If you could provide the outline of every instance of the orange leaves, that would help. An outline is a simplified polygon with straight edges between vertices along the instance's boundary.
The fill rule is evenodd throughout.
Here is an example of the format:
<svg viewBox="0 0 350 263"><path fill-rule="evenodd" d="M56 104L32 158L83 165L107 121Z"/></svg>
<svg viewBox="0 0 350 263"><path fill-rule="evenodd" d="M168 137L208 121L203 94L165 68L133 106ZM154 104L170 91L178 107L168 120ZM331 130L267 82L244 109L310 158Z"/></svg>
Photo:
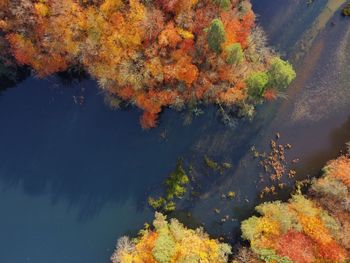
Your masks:
<svg viewBox="0 0 350 263"><path fill-rule="evenodd" d="M191 86L191 84L197 80L199 72L198 68L193 64L190 63L187 58L182 58L176 63L175 70L175 75L178 80L183 81L185 82L187 86Z"/></svg>
<svg viewBox="0 0 350 263"><path fill-rule="evenodd" d="M334 178L341 180L345 185L350 186L350 158L343 156L339 158L328 163L326 167L324 169L327 175Z"/></svg>
<svg viewBox="0 0 350 263"><path fill-rule="evenodd" d="M221 12L221 18L223 22L224 25L227 38L226 43L225 41L224 46L227 46L234 43L240 43L243 49L247 47L247 41L249 36L251 32L251 30L255 23L255 16L253 12L249 10L240 20L239 18L234 16L231 12L230 12L225 11Z"/></svg>
<svg viewBox="0 0 350 263"><path fill-rule="evenodd" d="M251 32L252 27L255 25L255 16L253 12L252 11L248 11L242 18L240 21L241 23L241 30L240 30L236 32L237 40L241 45L243 49L247 47L248 43L247 42L249 36Z"/></svg>
<svg viewBox="0 0 350 263"><path fill-rule="evenodd" d="M8 26L7 22L4 20L0 20L0 29L3 30L7 30Z"/></svg>
<svg viewBox="0 0 350 263"><path fill-rule="evenodd" d="M344 249L334 241L331 242L326 244L324 244L319 246L318 249L319 258L323 259L324 261L333 262L346 262L347 257L347 253L345 249Z"/></svg>
<svg viewBox="0 0 350 263"><path fill-rule="evenodd" d="M153 128L157 126L157 122L158 114L145 111L141 117L140 122L142 128L147 130Z"/></svg>
<svg viewBox="0 0 350 263"><path fill-rule="evenodd" d="M117 90L117 95L121 98L126 101L131 99L134 96L135 92L133 88L134 87L128 86L121 88Z"/></svg>
<svg viewBox="0 0 350 263"><path fill-rule="evenodd" d="M209 46L208 29L214 19L222 19L224 27L220 27L220 35L227 35L225 46L239 41L244 48L254 22L254 15L248 0L231 1L231 8L225 11L211 1L185 0L160 0L152 1L130 0L96 0L92 1L62 0L27 0L29 8L19 17L8 0L0 0L0 5L4 10L0 15L0 25L11 45L11 51L19 63L31 66L39 76L44 76L64 70L69 66L80 65L95 78L108 93L119 96L123 100L131 101L147 112L142 121L146 127L155 125L156 116L164 106L175 106L178 110L188 103L200 103L200 100L206 99L208 103L220 103L230 106L246 99L246 89L244 85L238 86L237 82L244 83L251 71L249 67L254 63L253 67L266 72L269 66L271 54L267 53L259 62L251 62L242 52L240 64L228 63L223 54L208 52ZM273 94L266 93L266 99L272 98ZM244 8L238 8L239 4Z"/></svg>
<svg viewBox="0 0 350 263"><path fill-rule="evenodd" d="M239 101L243 100L246 96L242 90L235 88L230 88L225 91L226 92L221 92L219 95L220 101L227 105L233 105L238 101Z"/></svg>
<svg viewBox="0 0 350 263"><path fill-rule="evenodd" d="M31 41L26 39L22 36L18 34L9 34L8 36L7 34L7 39L11 45L13 54L19 63L22 64L30 65L33 58L36 57L37 53L34 46Z"/></svg>
<svg viewBox="0 0 350 263"><path fill-rule="evenodd" d="M162 46L166 47L167 46L171 46L169 47L175 48L177 44L181 42L182 41L182 37L179 35L172 22L170 22L160 34L158 39L158 43Z"/></svg>
<svg viewBox="0 0 350 263"><path fill-rule="evenodd" d="M226 41L224 44L224 46L228 46L229 45L237 42L237 37L236 39L237 31L238 33L241 29L241 25L237 17L233 16L232 15L230 12L225 12L224 10L221 14L221 19L224 25L226 34Z"/></svg>
<svg viewBox="0 0 350 263"><path fill-rule="evenodd" d="M16 34L11 34L7 36L7 38L11 45L13 54L18 62L21 64L28 65L34 68L40 77L43 77L57 72L62 71L67 69L68 65L65 59L61 55L56 53L50 54L42 54L36 49L34 45L30 40L26 39L20 35Z"/></svg>

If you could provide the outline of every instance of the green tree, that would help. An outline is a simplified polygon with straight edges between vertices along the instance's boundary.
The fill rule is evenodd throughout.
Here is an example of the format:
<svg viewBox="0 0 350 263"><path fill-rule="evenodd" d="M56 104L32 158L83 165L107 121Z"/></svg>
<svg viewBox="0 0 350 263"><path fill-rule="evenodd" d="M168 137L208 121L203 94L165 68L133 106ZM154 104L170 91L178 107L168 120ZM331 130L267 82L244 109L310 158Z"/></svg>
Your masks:
<svg viewBox="0 0 350 263"><path fill-rule="evenodd" d="M176 244L169 232L168 227L164 228L166 229L161 229L159 232L159 236L156 241L154 247L152 251L152 254L158 263L170 263L172 258L175 251L175 246Z"/></svg>
<svg viewBox="0 0 350 263"><path fill-rule="evenodd" d="M227 10L228 9L231 7L231 1L229 0L212 0L213 3L219 6L219 7Z"/></svg>
<svg viewBox="0 0 350 263"><path fill-rule="evenodd" d="M248 79L247 78L246 83L248 87L248 92L250 96L255 97L259 97L263 94L266 87L269 82L269 77L267 73L263 72L254 72L256 73L252 73Z"/></svg>
<svg viewBox="0 0 350 263"><path fill-rule="evenodd" d="M271 67L268 73L269 77L269 86L271 86L282 90L288 87L289 84L295 79L296 75L296 74L291 64L279 58L275 58L272 63Z"/></svg>
<svg viewBox="0 0 350 263"><path fill-rule="evenodd" d="M189 183L189 179L182 165L182 161L180 160L179 159L176 166L176 170L170 174L168 178L166 179L165 184L167 187L166 192L167 200L171 200L175 197L180 198L185 194L186 190L185 186Z"/></svg>
<svg viewBox="0 0 350 263"><path fill-rule="evenodd" d="M218 54L222 52L222 48L221 46L226 40L226 34L223 23L222 22L220 19L213 19L211 23L209 28L207 29L208 35L208 42L209 46L214 52L218 53Z"/></svg>
<svg viewBox="0 0 350 263"><path fill-rule="evenodd" d="M243 59L243 51L241 46L239 43L235 43L230 45L225 48L226 58L226 62L229 64L236 64L240 63Z"/></svg>

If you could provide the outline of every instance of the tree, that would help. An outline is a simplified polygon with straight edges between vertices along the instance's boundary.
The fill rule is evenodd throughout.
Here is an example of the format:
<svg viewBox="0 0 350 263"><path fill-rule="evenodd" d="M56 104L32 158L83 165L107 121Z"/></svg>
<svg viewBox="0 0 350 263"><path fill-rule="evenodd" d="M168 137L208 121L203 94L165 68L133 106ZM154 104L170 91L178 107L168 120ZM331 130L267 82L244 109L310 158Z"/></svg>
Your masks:
<svg viewBox="0 0 350 263"><path fill-rule="evenodd" d="M260 97L262 96L267 85L269 81L269 77L267 73L263 72L256 72L250 75L250 76L246 81L246 83L248 87L248 92L250 96L255 97Z"/></svg>
<svg viewBox="0 0 350 263"><path fill-rule="evenodd" d="M227 10L228 9L231 7L231 1L229 0L212 0L213 3L219 6L219 7Z"/></svg>
<svg viewBox="0 0 350 263"><path fill-rule="evenodd" d="M208 30L208 42L209 46L212 50L218 54L222 52L222 45L226 40L226 34L223 23L222 22L220 19L213 19Z"/></svg>
<svg viewBox="0 0 350 263"><path fill-rule="evenodd" d="M169 233L168 226L165 227L167 228L162 229L159 231L160 233L158 238L155 243L155 245L152 251L152 254L156 261L160 263L170 263L175 251L175 247L176 243L172 237Z"/></svg>
<svg viewBox="0 0 350 263"><path fill-rule="evenodd" d="M290 63L279 58L275 58L272 63L271 67L268 73L269 79L269 85L277 88L282 90L284 89L295 79L296 75L295 70L294 72L293 68Z"/></svg>
<svg viewBox="0 0 350 263"><path fill-rule="evenodd" d="M243 59L244 54L241 46L239 43L235 43L230 45L225 48L226 62L229 64L236 64L240 63Z"/></svg>

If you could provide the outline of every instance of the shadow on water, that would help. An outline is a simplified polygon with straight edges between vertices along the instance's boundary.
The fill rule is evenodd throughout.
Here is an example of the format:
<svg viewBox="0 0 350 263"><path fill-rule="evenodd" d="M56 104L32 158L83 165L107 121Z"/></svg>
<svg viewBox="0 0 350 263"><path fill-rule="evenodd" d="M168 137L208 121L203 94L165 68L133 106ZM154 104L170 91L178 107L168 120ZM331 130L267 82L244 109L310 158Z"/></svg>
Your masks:
<svg viewBox="0 0 350 263"><path fill-rule="evenodd" d="M298 175L296 179L305 179L310 175L315 176L324 165L326 161L337 156L339 151L346 141L350 140L348 117L349 102L342 99L349 97L346 78L348 67L338 65L349 65L350 61L342 58L349 51L341 50L342 42L347 41L348 22L339 16L337 11L330 20L335 22L336 26L328 24L316 41L298 68L299 75L288 92L289 99L278 103L262 106L252 124L246 124L234 131L219 132L215 131L206 136L199 138L191 156L197 158L203 153L208 153L220 160L231 161L234 169L226 175L213 179L204 177L204 181L207 185L198 199L191 203L194 220L198 221L199 217L210 234L217 236L225 235L228 241L237 241L239 237L239 222L254 213L254 206L262 202L279 199L287 200L293 188L294 180L289 180L288 185L275 196L269 196L260 200L259 194L265 186L271 186L267 183L260 183L259 175L262 174L262 169L249 151L250 146L255 145L260 152L270 152L269 143L278 131L282 136L280 144L292 143L293 147L285 156L289 162L296 158L300 158L300 163L289 168L297 169ZM236 192L236 198L232 201L221 198L222 194L226 194L230 191ZM185 202L181 206L186 207L189 205ZM220 213L216 213L213 209L219 209ZM278 38L283 39L284 35Z"/></svg>
<svg viewBox="0 0 350 263"><path fill-rule="evenodd" d="M102 95L97 95L97 90L93 81L86 80L73 85L68 89L62 89L59 81L55 78L40 80L29 78L0 99L0 118L2 125L0 132L0 160L0 177L7 187L21 187L26 194L33 196L49 193L54 203L63 198L67 200L71 206L80 206L80 219L86 219L97 214L104 205L110 201L122 203L131 198L137 201L140 209L144 209L144 203L152 186L161 184L167 174L175 167L176 159L187 151L192 143L206 127L209 117L214 119L213 125L217 124L215 110L208 110L205 116L195 119L192 125L183 126L180 114L169 110L164 113L159 127L146 132L141 129L138 120L141 112L135 109L112 111L104 104ZM84 96L84 105L74 104L74 96ZM167 135L165 140L160 136L165 130Z"/></svg>

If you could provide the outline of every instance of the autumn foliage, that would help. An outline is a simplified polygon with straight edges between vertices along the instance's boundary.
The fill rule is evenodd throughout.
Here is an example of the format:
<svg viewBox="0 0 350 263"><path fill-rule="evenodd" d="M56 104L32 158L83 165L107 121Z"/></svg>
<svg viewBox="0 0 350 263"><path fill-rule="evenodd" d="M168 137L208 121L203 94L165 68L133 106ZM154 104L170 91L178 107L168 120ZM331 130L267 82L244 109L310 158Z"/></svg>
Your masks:
<svg viewBox="0 0 350 263"><path fill-rule="evenodd" d="M147 226L140 233L138 238L132 241L127 237L122 237L118 242L116 250L111 258L113 263L166 263L185 262L226 263L231 250L230 246L224 243L220 243L216 240L212 239L200 229L192 230L185 227L175 219L171 219L169 223L162 214L157 213L152 227Z"/></svg>
<svg viewBox="0 0 350 263"><path fill-rule="evenodd" d="M144 128L150 128L156 126L159 113L167 106L180 110L188 104L195 105L203 102L210 103L218 103L222 106L233 106L241 102L245 104L254 104L258 100L271 99L275 98L273 90L280 88L273 82L261 88L268 91L258 98L252 98L247 92L245 81L253 72L267 72L273 68L275 54L261 44L262 40L256 32L255 17L248 0L217 1L213 0L162 0L150 1L132 0L128 1L120 0L19 0L7 1L1 0L0 5L0 28L11 47L10 51L19 63L32 67L38 76L43 77L80 65L96 79L107 96L132 103L143 110L144 114L141 118L141 123Z"/></svg>
<svg viewBox="0 0 350 263"><path fill-rule="evenodd" d="M348 262L350 259L350 208L349 204L350 196L349 192L350 168L350 157L343 156L328 163L324 170L324 176L314 181L311 188L310 198L307 198L300 193L295 194L287 203L275 202L269 203L265 203L256 207L256 210L263 216L259 217L252 217L242 223L243 238L249 240L252 249L258 257L266 262L291 262L300 263L323 262Z"/></svg>
<svg viewBox="0 0 350 263"><path fill-rule="evenodd" d="M251 247L240 247L232 255L230 246L210 238L202 229L192 230L185 227L175 219L168 221L164 215L157 213L152 227L146 225L137 238L130 241L129 237L122 237L118 242L117 247L112 257L112 263L135 263L139 262L160 263L166 262L173 263L177 262L234 263L304 263L323 262L342 263L349 262L350 258L350 188L348 184L350 163L350 156L343 156L329 162L324 169L324 174L321 178L313 180L307 197L301 194L299 189L288 202L277 201L264 203L257 206L256 210L261 216L253 216L241 223L242 238L249 241Z"/></svg>

